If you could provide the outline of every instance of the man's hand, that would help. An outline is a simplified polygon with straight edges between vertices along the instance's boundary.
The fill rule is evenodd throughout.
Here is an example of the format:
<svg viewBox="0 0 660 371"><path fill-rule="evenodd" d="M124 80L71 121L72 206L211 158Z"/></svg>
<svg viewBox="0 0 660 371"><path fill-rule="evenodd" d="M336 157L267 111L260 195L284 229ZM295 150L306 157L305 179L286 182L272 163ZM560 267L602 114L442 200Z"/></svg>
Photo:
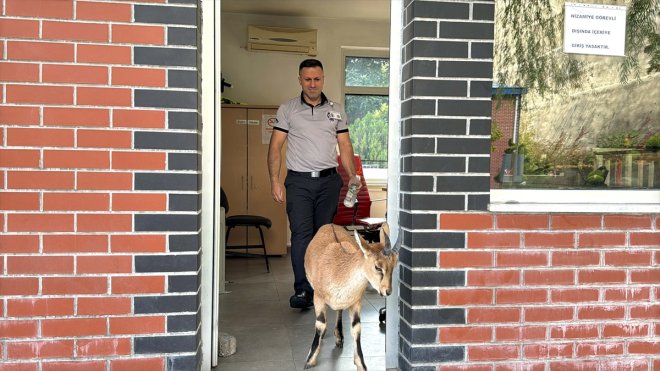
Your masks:
<svg viewBox="0 0 660 371"><path fill-rule="evenodd" d="M357 190L359 191L362 187L361 178L356 175L355 175L350 178L348 185L349 189L353 184L357 185Z"/></svg>
<svg viewBox="0 0 660 371"><path fill-rule="evenodd" d="M278 182L271 182L271 193L274 200L279 203L283 203L284 201L284 189L282 185Z"/></svg>

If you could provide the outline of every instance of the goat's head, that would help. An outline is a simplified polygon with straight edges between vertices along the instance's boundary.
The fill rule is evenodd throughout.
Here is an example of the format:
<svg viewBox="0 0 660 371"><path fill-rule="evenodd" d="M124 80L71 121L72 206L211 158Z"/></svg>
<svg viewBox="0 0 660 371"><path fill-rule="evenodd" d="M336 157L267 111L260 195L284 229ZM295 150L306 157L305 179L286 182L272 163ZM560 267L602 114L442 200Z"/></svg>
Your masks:
<svg viewBox="0 0 660 371"><path fill-rule="evenodd" d="M373 288L377 290L381 296L387 296L391 294L392 288L392 273L396 266L398 259L398 245L393 247L390 242L387 224L381 228L380 237L380 242L371 244L363 245L359 236L355 230L354 235L358 245L363 253L365 258L363 265L363 271L367 279Z"/></svg>

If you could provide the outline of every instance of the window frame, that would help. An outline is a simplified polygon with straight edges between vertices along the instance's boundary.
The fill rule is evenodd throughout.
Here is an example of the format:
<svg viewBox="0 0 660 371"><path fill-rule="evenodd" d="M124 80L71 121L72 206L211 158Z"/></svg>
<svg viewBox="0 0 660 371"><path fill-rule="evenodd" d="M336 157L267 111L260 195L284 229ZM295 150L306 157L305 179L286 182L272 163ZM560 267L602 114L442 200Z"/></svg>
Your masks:
<svg viewBox="0 0 660 371"><path fill-rule="evenodd" d="M373 47L353 47L345 46L341 48L341 71L342 75L341 90L341 101L345 108L346 104L346 95L373 95L386 96L388 100L388 105L391 105L392 100L390 94L390 90L389 86L381 87L354 87L346 86L346 57L384 58L389 60L390 66L390 76L392 72L392 62L390 59L390 53L389 48ZM364 168L363 173L369 184L375 186L387 186L387 168L373 169L375 168ZM350 118L349 116L349 134L350 132ZM388 149L388 158L389 156L389 147Z"/></svg>

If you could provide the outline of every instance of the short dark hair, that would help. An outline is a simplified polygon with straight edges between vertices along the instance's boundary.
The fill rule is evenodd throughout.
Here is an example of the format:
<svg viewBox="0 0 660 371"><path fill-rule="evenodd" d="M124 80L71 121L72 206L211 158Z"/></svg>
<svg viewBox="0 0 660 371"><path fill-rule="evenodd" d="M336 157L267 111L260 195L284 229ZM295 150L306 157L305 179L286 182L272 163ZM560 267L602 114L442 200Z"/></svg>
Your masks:
<svg viewBox="0 0 660 371"><path fill-rule="evenodd" d="M318 67L322 69L320 70L323 70L323 66L322 64L319 60L315 59L306 59L301 62L299 66L299 73L301 72L303 68L311 68Z"/></svg>

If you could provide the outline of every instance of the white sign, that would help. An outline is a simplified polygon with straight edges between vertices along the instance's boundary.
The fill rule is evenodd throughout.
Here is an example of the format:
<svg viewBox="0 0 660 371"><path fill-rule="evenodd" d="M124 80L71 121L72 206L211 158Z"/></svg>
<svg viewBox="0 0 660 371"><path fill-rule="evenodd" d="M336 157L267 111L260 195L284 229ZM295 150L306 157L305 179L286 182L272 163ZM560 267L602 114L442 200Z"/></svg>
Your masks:
<svg viewBox="0 0 660 371"><path fill-rule="evenodd" d="M617 56L625 56L625 48L626 7L591 4L570 3L566 2L565 7L564 40L564 52L570 53Z"/></svg>
<svg viewBox="0 0 660 371"><path fill-rule="evenodd" d="M263 114L261 122L262 128L262 144L270 144L270 139L272 135L273 128L276 122L276 115L267 114Z"/></svg>

